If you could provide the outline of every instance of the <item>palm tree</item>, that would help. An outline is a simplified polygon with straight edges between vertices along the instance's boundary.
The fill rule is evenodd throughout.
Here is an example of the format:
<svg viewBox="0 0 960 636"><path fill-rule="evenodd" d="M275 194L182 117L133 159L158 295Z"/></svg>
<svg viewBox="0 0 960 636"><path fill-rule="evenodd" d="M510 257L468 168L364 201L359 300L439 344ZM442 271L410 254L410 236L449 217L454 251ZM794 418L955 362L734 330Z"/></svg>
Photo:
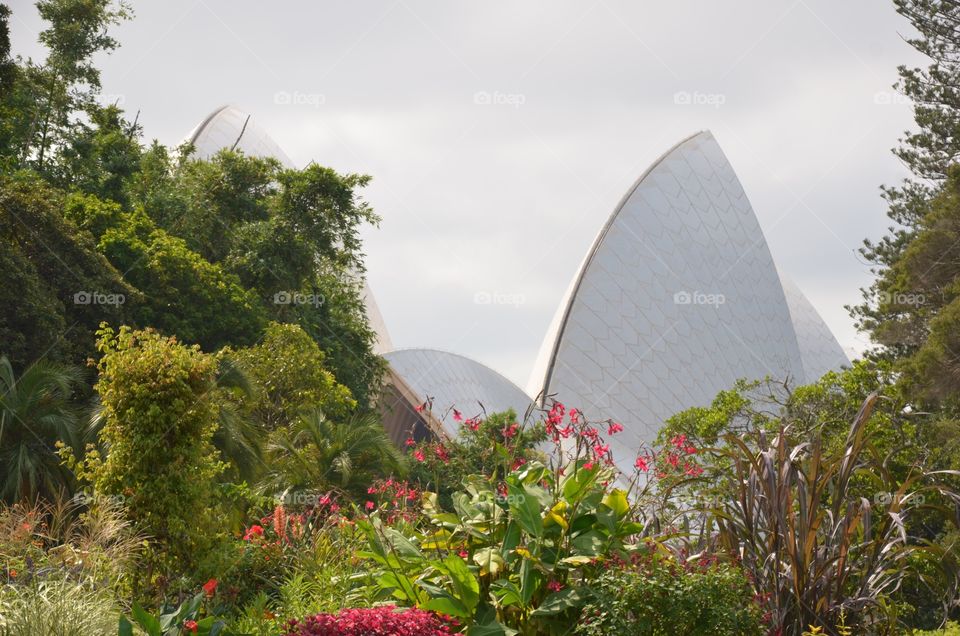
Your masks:
<svg viewBox="0 0 960 636"><path fill-rule="evenodd" d="M279 429L271 441L268 452L270 468L261 485L264 490L274 493L283 492L322 492L335 490L359 499L364 495L371 482L380 477L405 474L407 466L405 456L391 441L379 420L371 413L354 414L345 424L329 421L318 409L305 414L287 430Z"/></svg>
<svg viewBox="0 0 960 636"><path fill-rule="evenodd" d="M77 451L82 449L84 438L78 426L77 410L71 400L73 389L82 383L82 372L77 368L40 361L27 368L17 380L7 356L0 356L0 499L10 503L20 500L33 500L41 497L54 498L72 486L73 474L62 464L55 445L60 440Z"/></svg>

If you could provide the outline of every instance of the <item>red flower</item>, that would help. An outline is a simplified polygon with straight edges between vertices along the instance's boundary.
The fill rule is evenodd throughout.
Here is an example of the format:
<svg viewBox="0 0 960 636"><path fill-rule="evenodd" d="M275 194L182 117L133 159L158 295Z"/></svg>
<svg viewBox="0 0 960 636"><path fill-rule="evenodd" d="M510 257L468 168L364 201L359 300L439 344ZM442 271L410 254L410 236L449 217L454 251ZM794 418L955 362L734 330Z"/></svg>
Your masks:
<svg viewBox="0 0 960 636"><path fill-rule="evenodd" d="M405 441L405 445L408 447L414 446L416 442L413 438L409 438Z"/></svg>
<svg viewBox="0 0 960 636"><path fill-rule="evenodd" d="M619 423L611 422L608 428L608 435L614 435L623 431L624 427Z"/></svg>
<svg viewBox="0 0 960 636"><path fill-rule="evenodd" d="M639 470L645 472L649 470L648 458L645 456L638 456L635 462L635 467Z"/></svg>
<svg viewBox="0 0 960 636"><path fill-rule="evenodd" d="M503 431L503 436L508 439L514 437L518 430L518 424L514 423L507 427Z"/></svg>
<svg viewBox="0 0 960 636"><path fill-rule="evenodd" d="M554 592L558 592L564 588L564 585L558 581L552 581L547 584L548 589Z"/></svg>
<svg viewBox="0 0 960 636"><path fill-rule="evenodd" d="M424 462L425 460L425 456L422 450L423 449L417 449L413 454L414 458L419 462Z"/></svg>
<svg viewBox="0 0 960 636"><path fill-rule="evenodd" d="M424 404L420 404L415 407L416 412L421 413L425 408L425 402Z"/></svg>
<svg viewBox="0 0 960 636"><path fill-rule="evenodd" d="M460 422L462 421L462 415L457 409L453 409L453 417L455 421Z"/></svg>
<svg viewBox="0 0 960 636"><path fill-rule="evenodd" d="M207 597L212 597L217 589L218 581L214 578L210 578L202 587Z"/></svg>
<svg viewBox="0 0 960 636"><path fill-rule="evenodd" d="M197 622L191 619L189 619L183 622L183 628L193 633L198 633L198 626Z"/></svg>
<svg viewBox="0 0 960 636"><path fill-rule="evenodd" d="M366 510L372 510L376 507L375 506L374 502L370 501L366 501L365 506Z"/></svg>
<svg viewBox="0 0 960 636"><path fill-rule="evenodd" d="M583 469L589 471L593 469L594 467L594 462L590 461L588 461L583 465Z"/></svg>
<svg viewBox="0 0 960 636"><path fill-rule="evenodd" d="M264 530L262 526L255 524L248 528L243 538L246 541L250 541L257 537L262 537Z"/></svg>

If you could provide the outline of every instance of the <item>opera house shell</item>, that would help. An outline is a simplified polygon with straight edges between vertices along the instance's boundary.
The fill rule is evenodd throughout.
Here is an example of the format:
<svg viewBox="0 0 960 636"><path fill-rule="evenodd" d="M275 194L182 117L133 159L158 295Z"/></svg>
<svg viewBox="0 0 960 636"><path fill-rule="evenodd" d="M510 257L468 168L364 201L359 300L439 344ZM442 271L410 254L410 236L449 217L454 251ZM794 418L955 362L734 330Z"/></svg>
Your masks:
<svg viewBox="0 0 960 636"><path fill-rule="evenodd" d="M850 363L832 333L799 289L779 273L756 217L738 178L711 133L704 131L683 140L654 163L630 188L599 232L570 286L546 335L526 392L488 366L460 355L427 348L394 350L371 291L364 287L368 316L379 337L378 350L390 364L381 402L384 425L397 444L407 438L446 437L455 434L458 424L451 415L454 406L466 417L512 409L522 418L535 403L543 404L553 397L582 411L590 420L617 420L626 430L610 442L616 464L629 473L639 448L653 441L667 418L689 407L708 405L719 391L730 388L736 380L770 377L797 385L814 381L824 373ZM287 166L294 165L280 147L246 114L228 105L210 114L189 136L198 157L208 157L223 148L234 148L251 155L275 157Z"/></svg>
<svg viewBox="0 0 960 636"><path fill-rule="evenodd" d="M599 233L562 302L545 339L529 385L530 393L554 397L583 411L588 419L612 419L624 425L624 433L611 441L612 455L622 470L630 471L640 445L651 442L667 418L688 407L708 405L719 391L730 388L739 378L789 380L795 385L813 381L824 372L848 363L844 352L812 306L791 283L784 287L749 201L732 168L711 133L704 131L682 141L655 162L631 187Z"/></svg>

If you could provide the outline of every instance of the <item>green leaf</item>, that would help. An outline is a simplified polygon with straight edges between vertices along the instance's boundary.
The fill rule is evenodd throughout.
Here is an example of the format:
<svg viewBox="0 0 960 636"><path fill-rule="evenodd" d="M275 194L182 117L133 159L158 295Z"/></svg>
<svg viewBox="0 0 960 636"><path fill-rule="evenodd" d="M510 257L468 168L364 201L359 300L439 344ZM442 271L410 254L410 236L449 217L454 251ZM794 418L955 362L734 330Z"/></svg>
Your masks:
<svg viewBox="0 0 960 636"><path fill-rule="evenodd" d="M129 620L125 616L121 615L119 619L118 632L118 636L133 636L133 627Z"/></svg>
<svg viewBox="0 0 960 636"><path fill-rule="evenodd" d="M537 537L543 537L543 524L541 519L539 502L535 496L528 492L526 488L508 484L509 504L511 514L523 530Z"/></svg>
<svg viewBox="0 0 960 636"><path fill-rule="evenodd" d="M138 603L134 603L131 610L134 620L140 628L147 632L148 636L162 636L159 619L147 613Z"/></svg>
<svg viewBox="0 0 960 636"><path fill-rule="evenodd" d="M489 575L496 576L505 564L505 561L496 548L489 547L478 551L473 555L473 560L479 567L482 575Z"/></svg>
<svg viewBox="0 0 960 636"><path fill-rule="evenodd" d="M532 616L543 616L557 614L572 608L582 606L592 595L587 589L579 588L567 588L553 593L545 599L543 603L532 613Z"/></svg>
<svg viewBox="0 0 960 636"><path fill-rule="evenodd" d="M469 610L460 602L451 596L447 596L432 598L426 604L422 605L423 609L434 611L439 613L462 618L468 618L472 617L473 612Z"/></svg>
<svg viewBox="0 0 960 636"><path fill-rule="evenodd" d="M443 563L451 579L456 595L466 607L471 615L479 602L479 583L476 577L470 570L465 561L456 554L450 554Z"/></svg>

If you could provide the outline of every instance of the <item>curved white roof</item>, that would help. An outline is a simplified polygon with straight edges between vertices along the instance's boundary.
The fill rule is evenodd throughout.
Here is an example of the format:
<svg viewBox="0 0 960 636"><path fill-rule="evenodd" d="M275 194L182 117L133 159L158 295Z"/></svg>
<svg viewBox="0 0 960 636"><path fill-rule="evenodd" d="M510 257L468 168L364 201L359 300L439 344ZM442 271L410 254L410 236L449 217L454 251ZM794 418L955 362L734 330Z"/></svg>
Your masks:
<svg viewBox="0 0 960 636"><path fill-rule="evenodd" d="M432 400L432 412L441 421L449 434L454 436L459 425L453 420L452 409L456 408L465 418L505 411L512 408L516 412L518 419L522 419L533 400L511 381L479 362L461 355L433 349L414 348L397 350L383 354L393 369L398 373L423 401Z"/></svg>
<svg viewBox="0 0 960 636"><path fill-rule="evenodd" d="M294 168L295 164L275 141L254 121L250 115L230 105L225 105L212 112L191 131L186 140L194 146L193 158L208 159L222 149L227 148L238 150L249 156L262 157L271 157L279 160L286 168ZM369 322L377 337L374 350L378 355L390 350L393 346L384 320L372 292L365 281L361 292Z"/></svg>
<svg viewBox="0 0 960 636"><path fill-rule="evenodd" d="M760 227L741 184L712 134L706 130L682 141L653 164L623 198L595 240L567 294L546 337L528 389L534 394L552 395L569 406L579 408L591 419L612 419L623 424L626 430L610 442L617 465L629 473L639 446L652 441L667 418L688 407L708 405L720 390L728 389L738 378L758 379L768 376L802 383L809 379L788 302ZM802 344L814 351L806 336L816 341L825 334L805 328ZM810 354L810 370L817 369L830 358Z"/></svg>
<svg viewBox="0 0 960 636"><path fill-rule="evenodd" d="M804 373L804 382L812 383L828 372L850 364L850 360L815 308L796 285L781 272L780 277L800 351Z"/></svg>
<svg viewBox="0 0 960 636"><path fill-rule="evenodd" d="M230 105L225 105L212 112L192 130L187 139L195 148L194 157L201 159L208 159L222 149L226 148L238 150L249 156L278 159L285 167L291 168L295 165L278 144L254 121L250 115Z"/></svg>

